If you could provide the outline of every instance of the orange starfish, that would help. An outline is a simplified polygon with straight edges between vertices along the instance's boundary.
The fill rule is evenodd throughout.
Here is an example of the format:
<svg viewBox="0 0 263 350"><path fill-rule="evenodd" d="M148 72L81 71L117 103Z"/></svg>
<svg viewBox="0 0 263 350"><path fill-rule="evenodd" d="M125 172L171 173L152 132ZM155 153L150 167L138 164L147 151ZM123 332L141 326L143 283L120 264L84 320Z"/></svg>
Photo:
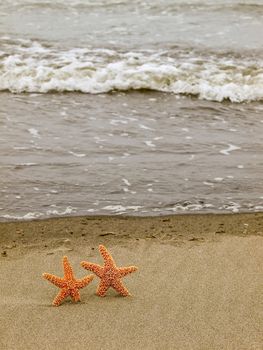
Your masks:
<svg viewBox="0 0 263 350"><path fill-rule="evenodd" d="M54 275L45 272L42 276L49 281L58 287L62 289L58 294L53 301L53 306L59 306L64 299L69 296L76 302L80 300L80 295L79 290L89 284L93 279L95 275L89 275L81 279L75 279L74 277L72 268L66 255L63 258L64 278L60 278Z"/></svg>
<svg viewBox="0 0 263 350"><path fill-rule="evenodd" d="M137 270L138 268L134 266L117 268L115 262L110 254L107 250L103 245L99 245L99 249L102 256L104 260L104 266L102 266L84 261L80 263L82 267L95 273L101 280L97 290L96 294L102 297L106 295L107 290L111 287L115 289L119 293L123 296L129 296L130 294L126 287L121 283L121 278Z"/></svg>

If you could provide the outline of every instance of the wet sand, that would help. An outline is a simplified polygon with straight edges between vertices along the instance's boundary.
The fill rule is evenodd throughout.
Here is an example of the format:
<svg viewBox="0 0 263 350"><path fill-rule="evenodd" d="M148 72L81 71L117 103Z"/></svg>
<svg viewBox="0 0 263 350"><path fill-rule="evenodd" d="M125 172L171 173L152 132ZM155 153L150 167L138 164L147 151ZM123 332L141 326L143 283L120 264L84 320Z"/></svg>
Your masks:
<svg viewBox="0 0 263 350"><path fill-rule="evenodd" d="M64 349L193 349L204 350L225 349L238 350L261 349L263 324L260 312L260 304L262 299L263 213L250 214L206 215L184 215L153 217L72 217L30 221L0 223L0 271L1 279L0 345L0 349ZM51 304L59 289L41 278L43 271L62 276L61 257L67 254L77 277L84 277L88 272L80 267L79 262L85 260L101 264L102 260L98 251L99 243L107 246L115 259L118 266L138 265L139 271L123 279L133 297L118 297L112 289L104 299L95 295L98 278L81 291L81 302L76 304L67 299L58 309Z"/></svg>

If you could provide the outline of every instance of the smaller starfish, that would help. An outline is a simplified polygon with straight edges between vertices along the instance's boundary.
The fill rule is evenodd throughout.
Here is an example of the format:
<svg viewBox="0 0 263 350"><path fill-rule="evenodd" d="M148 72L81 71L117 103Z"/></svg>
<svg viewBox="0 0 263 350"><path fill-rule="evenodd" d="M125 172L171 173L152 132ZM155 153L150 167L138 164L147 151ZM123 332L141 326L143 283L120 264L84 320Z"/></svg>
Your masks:
<svg viewBox="0 0 263 350"><path fill-rule="evenodd" d="M80 296L79 289L83 288L89 284L93 279L95 275L89 275L81 279L75 279L74 277L72 268L66 255L63 257L64 277L65 278L61 278L54 275L45 272L42 276L49 281L58 287L62 289L58 294L53 301L53 306L59 306L66 297L70 296L75 302L80 301Z"/></svg>
<svg viewBox="0 0 263 350"><path fill-rule="evenodd" d="M134 266L117 268L115 262L110 254L107 250L103 245L99 245L99 249L102 256L104 260L104 266L102 266L84 261L80 263L82 267L95 273L101 280L96 293L98 296L105 297L107 290L111 287L115 289L115 290L123 296L129 296L131 295L125 286L121 283L121 278L137 270L138 268Z"/></svg>

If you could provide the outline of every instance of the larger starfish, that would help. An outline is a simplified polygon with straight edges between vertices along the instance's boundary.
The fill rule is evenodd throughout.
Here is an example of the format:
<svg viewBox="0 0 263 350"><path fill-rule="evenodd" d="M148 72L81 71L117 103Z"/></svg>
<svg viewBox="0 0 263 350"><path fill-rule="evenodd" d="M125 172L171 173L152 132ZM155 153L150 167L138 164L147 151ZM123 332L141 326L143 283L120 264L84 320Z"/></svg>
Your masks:
<svg viewBox="0 0 263 350"><path fill-rule="evenodd" d="M49 281L61 289L61 290L58 294L53 301L53 306L59 306L64 299L69 296L76 302L80 300L80 296L79 289L83 288L89 284L93 279L95 275L89 275L81 279L75 279L72 268L66 255L63 257L64 277L65 278L61 278L54 275L45 272L42 276Z"/></svg>
<svg viewBox="0 0 263 350"><path fill-rule="evenodd" d="M82 267L95 273L101 280L97 290L96 294L102 297L106 295L107 290L111 287L115 289L117 292L123 296L127 296L131 295L127 289L122 283L121 278L137 270L138 268L134 266L117 268L115 262L105 246L99 244L99 250L104 260L104 266L102 266L84 261L80 263Z"/></svg>

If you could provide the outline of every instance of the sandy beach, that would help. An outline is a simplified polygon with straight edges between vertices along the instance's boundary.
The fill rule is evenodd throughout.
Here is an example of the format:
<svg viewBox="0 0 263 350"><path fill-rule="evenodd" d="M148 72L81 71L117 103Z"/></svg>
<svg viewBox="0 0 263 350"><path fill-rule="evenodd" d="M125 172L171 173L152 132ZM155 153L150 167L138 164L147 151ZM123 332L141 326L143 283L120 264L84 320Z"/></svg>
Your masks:
<svg viewBox="0 0 263 350"><path fill-rule="evenodd" d="M243 350L258 350L262 348L262 316L260 310L263 283L262 270L262 233L263 213L246 214L161 216L157 217L72 217L30 221L0 223L0 269L1 279L0 348L5 350L36 349L176 349L213 350L220 349ZM112 289L104 299L94 295L99 279L95 277L93 282L81 291L81 302L75 304L68 298L60 307L53 307L51 303L59 289L40 277L44 271L63 277L61 262L63 255L68 255L77 278L88 274L79 264L82 259L101 264L102 259L98 251L98 244L107 245L118 266L138 265L139 270L123 280L133 297L119 297Z"/></svg>
<svg viewBox="0 0 263 350"><path fill-rule="evenodd" d="M134 0L0 0L0 299L0 350L263 350L263 276L262 272L263 260L263 46L263 0ZM111 288L107 290L109 280L124 297ZM96 265L104 265L103 257L109 257L104 269ZM82 266L91 269L100 276L94 276ZM120 269L116 270L107 249ZM123 285L117 279L124 274Z"/></svg>

